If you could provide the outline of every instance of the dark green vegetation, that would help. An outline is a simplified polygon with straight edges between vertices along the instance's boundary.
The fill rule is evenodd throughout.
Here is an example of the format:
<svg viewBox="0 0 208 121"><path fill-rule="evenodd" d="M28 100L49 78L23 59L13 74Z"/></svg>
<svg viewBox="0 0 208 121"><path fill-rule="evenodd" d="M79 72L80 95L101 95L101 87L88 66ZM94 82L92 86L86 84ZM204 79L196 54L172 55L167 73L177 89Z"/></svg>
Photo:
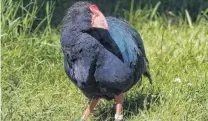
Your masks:
<svg viewBox="0 0 208 121"><path fill-rule="evenodd" d="M197 18L199 14L203 14L206 10L208 7L208 1L206 0L87 0L96 4L103 12L106 16L115 16L129 20L131 19L131 18L130 14L136 12L143 13L141 18L146 19L154 19L149 15L144 13L151 13L156 5L159 4L159 6L155 15L156 16L160 15L164 15L168 17L173 17L178 16L182 19L186 18L185 17L185 10L188 10L191 17L193 21L197 21L198 18ZM51 24L52 26L56 26L60 25L61 21L65 14L67 10L76 0L35 0L38 2L35 2L38 7L38 12L36 20L34 22L35 26L39 24L40 21L45 18L46 13L47 13L46 9L45 9L48 3L49 3L54 6L52 19ZM22 0L25 7L26 6L30 3L30 0ZM17 14L20 15L21 13L21 9Z"/></svg>
<svg viewBox="0 0 208 121"><path fill-rule="evenodd" d="M101 1L97 2L108 15L113 15L120 16L131 22L142 36L150 63L153 80L153 86L150 86L147 79L143 77L143 85L139 88L136 86L125 95L125 105L124 113L126 120L132 121L145 120L172 120L176 121L183 120L203 121L208 120L207 112L208 112L208 56L208 12L206 0L200 0L196 1L192 0L182 4L177 0L174 2L170 0L151 3L142 3L140 9L136 9L141 5L136 0L131 3L126 1L121 1L118 3L107 4L110 6L102 6L105 2ZM1 37L2 57L1 74L2 102L2 108L1 117L3 121L16 120L36 120L51 121L74 120L78 118L86 107L86 102L85 98L79 90L70 82L65 73L63 67L63 57L60 48L60 31L59 27L51 28L52 10L60 9L60 6L53 7L53 2L46 2L44 7L40 9L45 12L43 19L37 18L40 7L36 2L27 2L30 4L25 5L21 2L9 0L2 0ZM101 101L95 111L94 115L90 120L108 120L113 119L114 113L113 102ZM192 6L190 9L185 5ZM58 15L55 10L54 16ZM178 7L171 7L175 4ZM167 8L169 5L170 11Z"/></svg>

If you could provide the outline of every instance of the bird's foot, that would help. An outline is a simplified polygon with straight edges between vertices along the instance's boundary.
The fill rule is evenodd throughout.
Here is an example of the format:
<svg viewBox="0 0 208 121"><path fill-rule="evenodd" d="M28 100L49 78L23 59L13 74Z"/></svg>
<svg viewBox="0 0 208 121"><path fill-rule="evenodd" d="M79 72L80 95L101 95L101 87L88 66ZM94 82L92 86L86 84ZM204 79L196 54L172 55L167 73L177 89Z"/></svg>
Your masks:
<svg viewBox="0 0 208 121"><path fill-rule="evenodd" d="M83 117L80 117L76 120L79 121L85 121L81 118Z"/></svg>
<svg viewBox="0 0 208 121"><path fill-rule="evenodd" d="M115 114L115 121L123 121L123 115L119 115Z"/></svg>

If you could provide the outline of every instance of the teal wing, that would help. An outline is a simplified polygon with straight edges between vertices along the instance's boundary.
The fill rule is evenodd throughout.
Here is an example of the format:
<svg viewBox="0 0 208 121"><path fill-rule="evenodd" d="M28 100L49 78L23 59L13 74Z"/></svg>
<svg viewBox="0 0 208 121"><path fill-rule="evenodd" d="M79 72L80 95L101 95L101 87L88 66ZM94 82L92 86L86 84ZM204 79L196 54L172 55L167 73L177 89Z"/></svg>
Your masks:
<svg viewBox="0 0 208 121"><path fill-rule="evenodd" d="M124 62L131 63L136 61L137 59L137 55L143 55L143 45L142 41L137 31L130 25L126 22L116 18L111 17L107 17L107 20L109 28L109 33L112 38L111 42L112 41L114 41L117 45L121 53L124 60ZM140 49L141 47L142 49Z"/></svg>
<svg viewBox="0 0 208 121"><path fill-rule="evenodd" d="M143 64L141 64L141 67L144 63L144 69L143 73L149 80L152 85L152 81L151 76L149 70L149 64L148 60L146 56L144 47L143 42L139 34L136 29L126 22L126 21L112 17L107 17L107 21L109 26L109 33L112 38L111 41L112 41L117 44L118 47L122 55L124 62L131 63L135 64L137 62L142 63L143 60Z"/></svg>

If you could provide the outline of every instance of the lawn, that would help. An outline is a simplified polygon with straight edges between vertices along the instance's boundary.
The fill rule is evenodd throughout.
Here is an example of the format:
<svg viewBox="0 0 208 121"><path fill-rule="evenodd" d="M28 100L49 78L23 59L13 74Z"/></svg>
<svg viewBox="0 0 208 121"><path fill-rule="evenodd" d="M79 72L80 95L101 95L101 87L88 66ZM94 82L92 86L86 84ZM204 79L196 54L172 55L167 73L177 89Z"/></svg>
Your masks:
<svg viewBox="0 0 208 121"><path fill-rule="evenodd" d="M150 62L150 69L153 80L152 87L144 76L141 88L136 85L129 91L125 94L124 109L124 116L126 121L184 121L208 121L208 23L207 19L208 9L202 14L198 15L197 19L194 23L186 10L184 15L177 16L170 12L169 15L156 15L158 4L150 10L142 10L134 12L130 10L127 20L137 29L143 39L146 50L147 56ZM38 6L31 8L32 3L24 8L21 2L14 4L9 0L7 2L3 0L4 6L2 6L1 30L1 82L2 106L1 119L4 121L34 120L47 121L74 121L81 116L87 104L87 100L84 96L67 77L64 71L63 60L63 56L60 46L60 26L52 28L50 24L51 20L51 14L52 6L49 2L46 8L47 15L43 21L36 27L32 26L38 10ZM114 101L110 101L102 100L96 108L89 120L104 121L111 121L114 117ZM22 12L21 16L16 16L20 8ZM46 22L46 27L40 27Z"/></svg>

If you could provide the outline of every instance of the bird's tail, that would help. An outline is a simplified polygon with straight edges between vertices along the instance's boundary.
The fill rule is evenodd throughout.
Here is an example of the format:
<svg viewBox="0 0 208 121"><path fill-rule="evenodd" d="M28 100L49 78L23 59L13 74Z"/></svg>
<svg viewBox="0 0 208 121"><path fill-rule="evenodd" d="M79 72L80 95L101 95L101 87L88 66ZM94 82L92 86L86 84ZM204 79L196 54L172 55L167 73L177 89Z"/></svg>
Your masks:
<svg viewBox="0 0 208 121"><path fill-rule="evenodd" d="M149 62L147 58L145 56L144 58L145 66L145 70L143 74L145 76L149 79L150 84L152 84L152 80L151 75L149 69Z"/></svg>

